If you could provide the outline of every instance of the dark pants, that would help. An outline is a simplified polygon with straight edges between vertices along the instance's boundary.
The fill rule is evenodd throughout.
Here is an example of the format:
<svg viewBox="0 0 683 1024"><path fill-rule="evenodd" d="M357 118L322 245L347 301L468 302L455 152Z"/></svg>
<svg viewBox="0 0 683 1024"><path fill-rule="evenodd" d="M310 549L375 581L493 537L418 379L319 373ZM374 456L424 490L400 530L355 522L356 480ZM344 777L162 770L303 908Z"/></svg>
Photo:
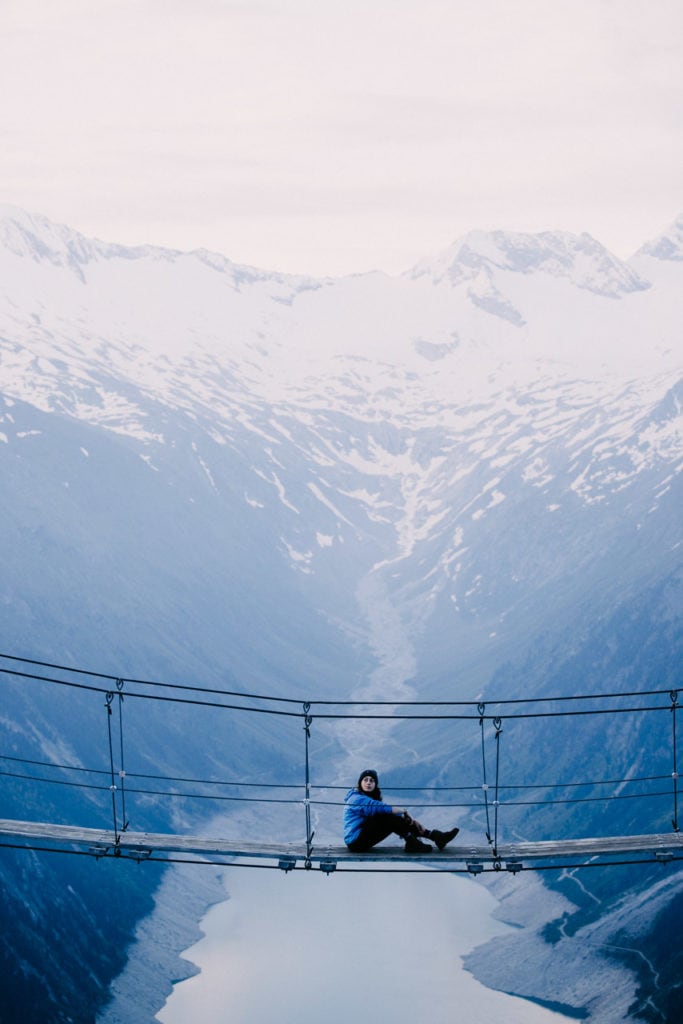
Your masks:
<svg viewBox="0 0 683 1024"><path fill-rule="evenodd" d="M403 817L392 813L378 813L368 817L363 824L359 836L351 843L347 844L349 849L353 852L366 852L393 833L405 838L410 832L410 826Z"/></svg>

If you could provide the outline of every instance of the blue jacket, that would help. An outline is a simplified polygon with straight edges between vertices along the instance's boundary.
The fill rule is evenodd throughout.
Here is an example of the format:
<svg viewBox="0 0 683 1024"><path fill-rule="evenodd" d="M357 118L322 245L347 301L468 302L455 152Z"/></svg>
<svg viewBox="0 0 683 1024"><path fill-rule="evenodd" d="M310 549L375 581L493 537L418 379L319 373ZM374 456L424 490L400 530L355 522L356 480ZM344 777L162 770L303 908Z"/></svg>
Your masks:
<svg viewBox="0 0 683 1024"><path fill-rule="evenodd" d="M344 841L347 845L358 838L363 824L368 817L375 814L393 813L392 807L382 801L363 794L354 788L349 790L345 798L344 825Z"/></svg>

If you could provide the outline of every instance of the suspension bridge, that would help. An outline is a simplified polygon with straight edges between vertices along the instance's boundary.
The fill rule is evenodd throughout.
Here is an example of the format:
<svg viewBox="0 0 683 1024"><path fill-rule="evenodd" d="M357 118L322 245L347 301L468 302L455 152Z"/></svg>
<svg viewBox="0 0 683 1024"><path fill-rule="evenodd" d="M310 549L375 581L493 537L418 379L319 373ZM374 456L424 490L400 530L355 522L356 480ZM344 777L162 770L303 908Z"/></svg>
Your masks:
<svg viewBox="0 0 683 1024"><path fill-rule="evenodd" d="M275 868L283 871L319 869L327 874L341 870L470 873L537 870L683 861L683 840L678 823L677 714L680 708L678 690L667 689L492 701L366 701L302 700L193 685L130 679L0 653L0 678L16 687L35 685L92 695L101 701L107 725L102 729L105 766L86 768L81 765L21 756L17 749L0 751L0 772L9 787L12 779L38 785L75 786L87 790L110 819L106 827L0 818L0 847L103 858L221 864ZM328 808L337 816L337 833L343 800L334 798L337 791L350 788L318 782L313 773L311 738L315 724L368 721L391 723L442 723L477 732L477 781L465 785L392 786L392 790L423 794L420 808L464 809L482 822L482 839L473 834L439 852L412 854L388 843L361 854L317 835L313 817ZM202 707L232 715L259 714L295 723L301 742L301 778L293 783L184 777L127 771L124 704L150 700L189 709ZM656 764L650 774L583 780L554 779L516 784L505 781L501 753L503 731L508 726L566 720L614 721L649 716L658 723L656 742L646 756ZM130 805L140 798L229 801L258 806L277 804L300 817L299 839L259 842L252 839L134 830ZM506 808L529 806L552 808L581 803L612 804L625 799L669 808L647 818L666 822L666 830L635 834L510 841L503 837L501 818ZM529 790L551 794L530 799Z"/></svg>

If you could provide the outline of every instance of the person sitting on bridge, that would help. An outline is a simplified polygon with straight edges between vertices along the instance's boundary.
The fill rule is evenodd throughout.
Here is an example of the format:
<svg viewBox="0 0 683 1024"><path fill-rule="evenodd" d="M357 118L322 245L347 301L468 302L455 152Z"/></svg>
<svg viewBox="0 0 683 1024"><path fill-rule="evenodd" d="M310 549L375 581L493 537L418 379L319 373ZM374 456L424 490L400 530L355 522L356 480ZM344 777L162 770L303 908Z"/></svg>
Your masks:
<svg viewBox="0 0 683 1024"><path fill-rule="evenodd" d="M382 799L377 772L373 769L367 769L360 773L357 785L347 793L345 800L344 825L344 841L351 852L366 852L393 833L404 839L406 853L428 853L433 849L424 839L431 840L440 851L460 832L457 827L445 832L434 829L427 829L411 817L406 810L388 805Z"/></svg>

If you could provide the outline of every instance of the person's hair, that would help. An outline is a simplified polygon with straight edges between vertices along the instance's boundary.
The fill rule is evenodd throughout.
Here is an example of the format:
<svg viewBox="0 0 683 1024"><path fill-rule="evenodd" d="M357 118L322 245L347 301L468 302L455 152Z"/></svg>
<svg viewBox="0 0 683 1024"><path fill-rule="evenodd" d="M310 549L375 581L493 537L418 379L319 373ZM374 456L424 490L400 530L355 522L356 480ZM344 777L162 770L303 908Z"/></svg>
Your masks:
<svg viewBox="0 0 683 1024"><path fill-rule="evenodd" d="M358 792L362 792L364 796L381 801L382 799L381 788L380 790L378 779L375 778L375 789L370 793L365 793L361 788L362 779L366 777L375 777L368 772L360 777L356 788Z"/></svg>

